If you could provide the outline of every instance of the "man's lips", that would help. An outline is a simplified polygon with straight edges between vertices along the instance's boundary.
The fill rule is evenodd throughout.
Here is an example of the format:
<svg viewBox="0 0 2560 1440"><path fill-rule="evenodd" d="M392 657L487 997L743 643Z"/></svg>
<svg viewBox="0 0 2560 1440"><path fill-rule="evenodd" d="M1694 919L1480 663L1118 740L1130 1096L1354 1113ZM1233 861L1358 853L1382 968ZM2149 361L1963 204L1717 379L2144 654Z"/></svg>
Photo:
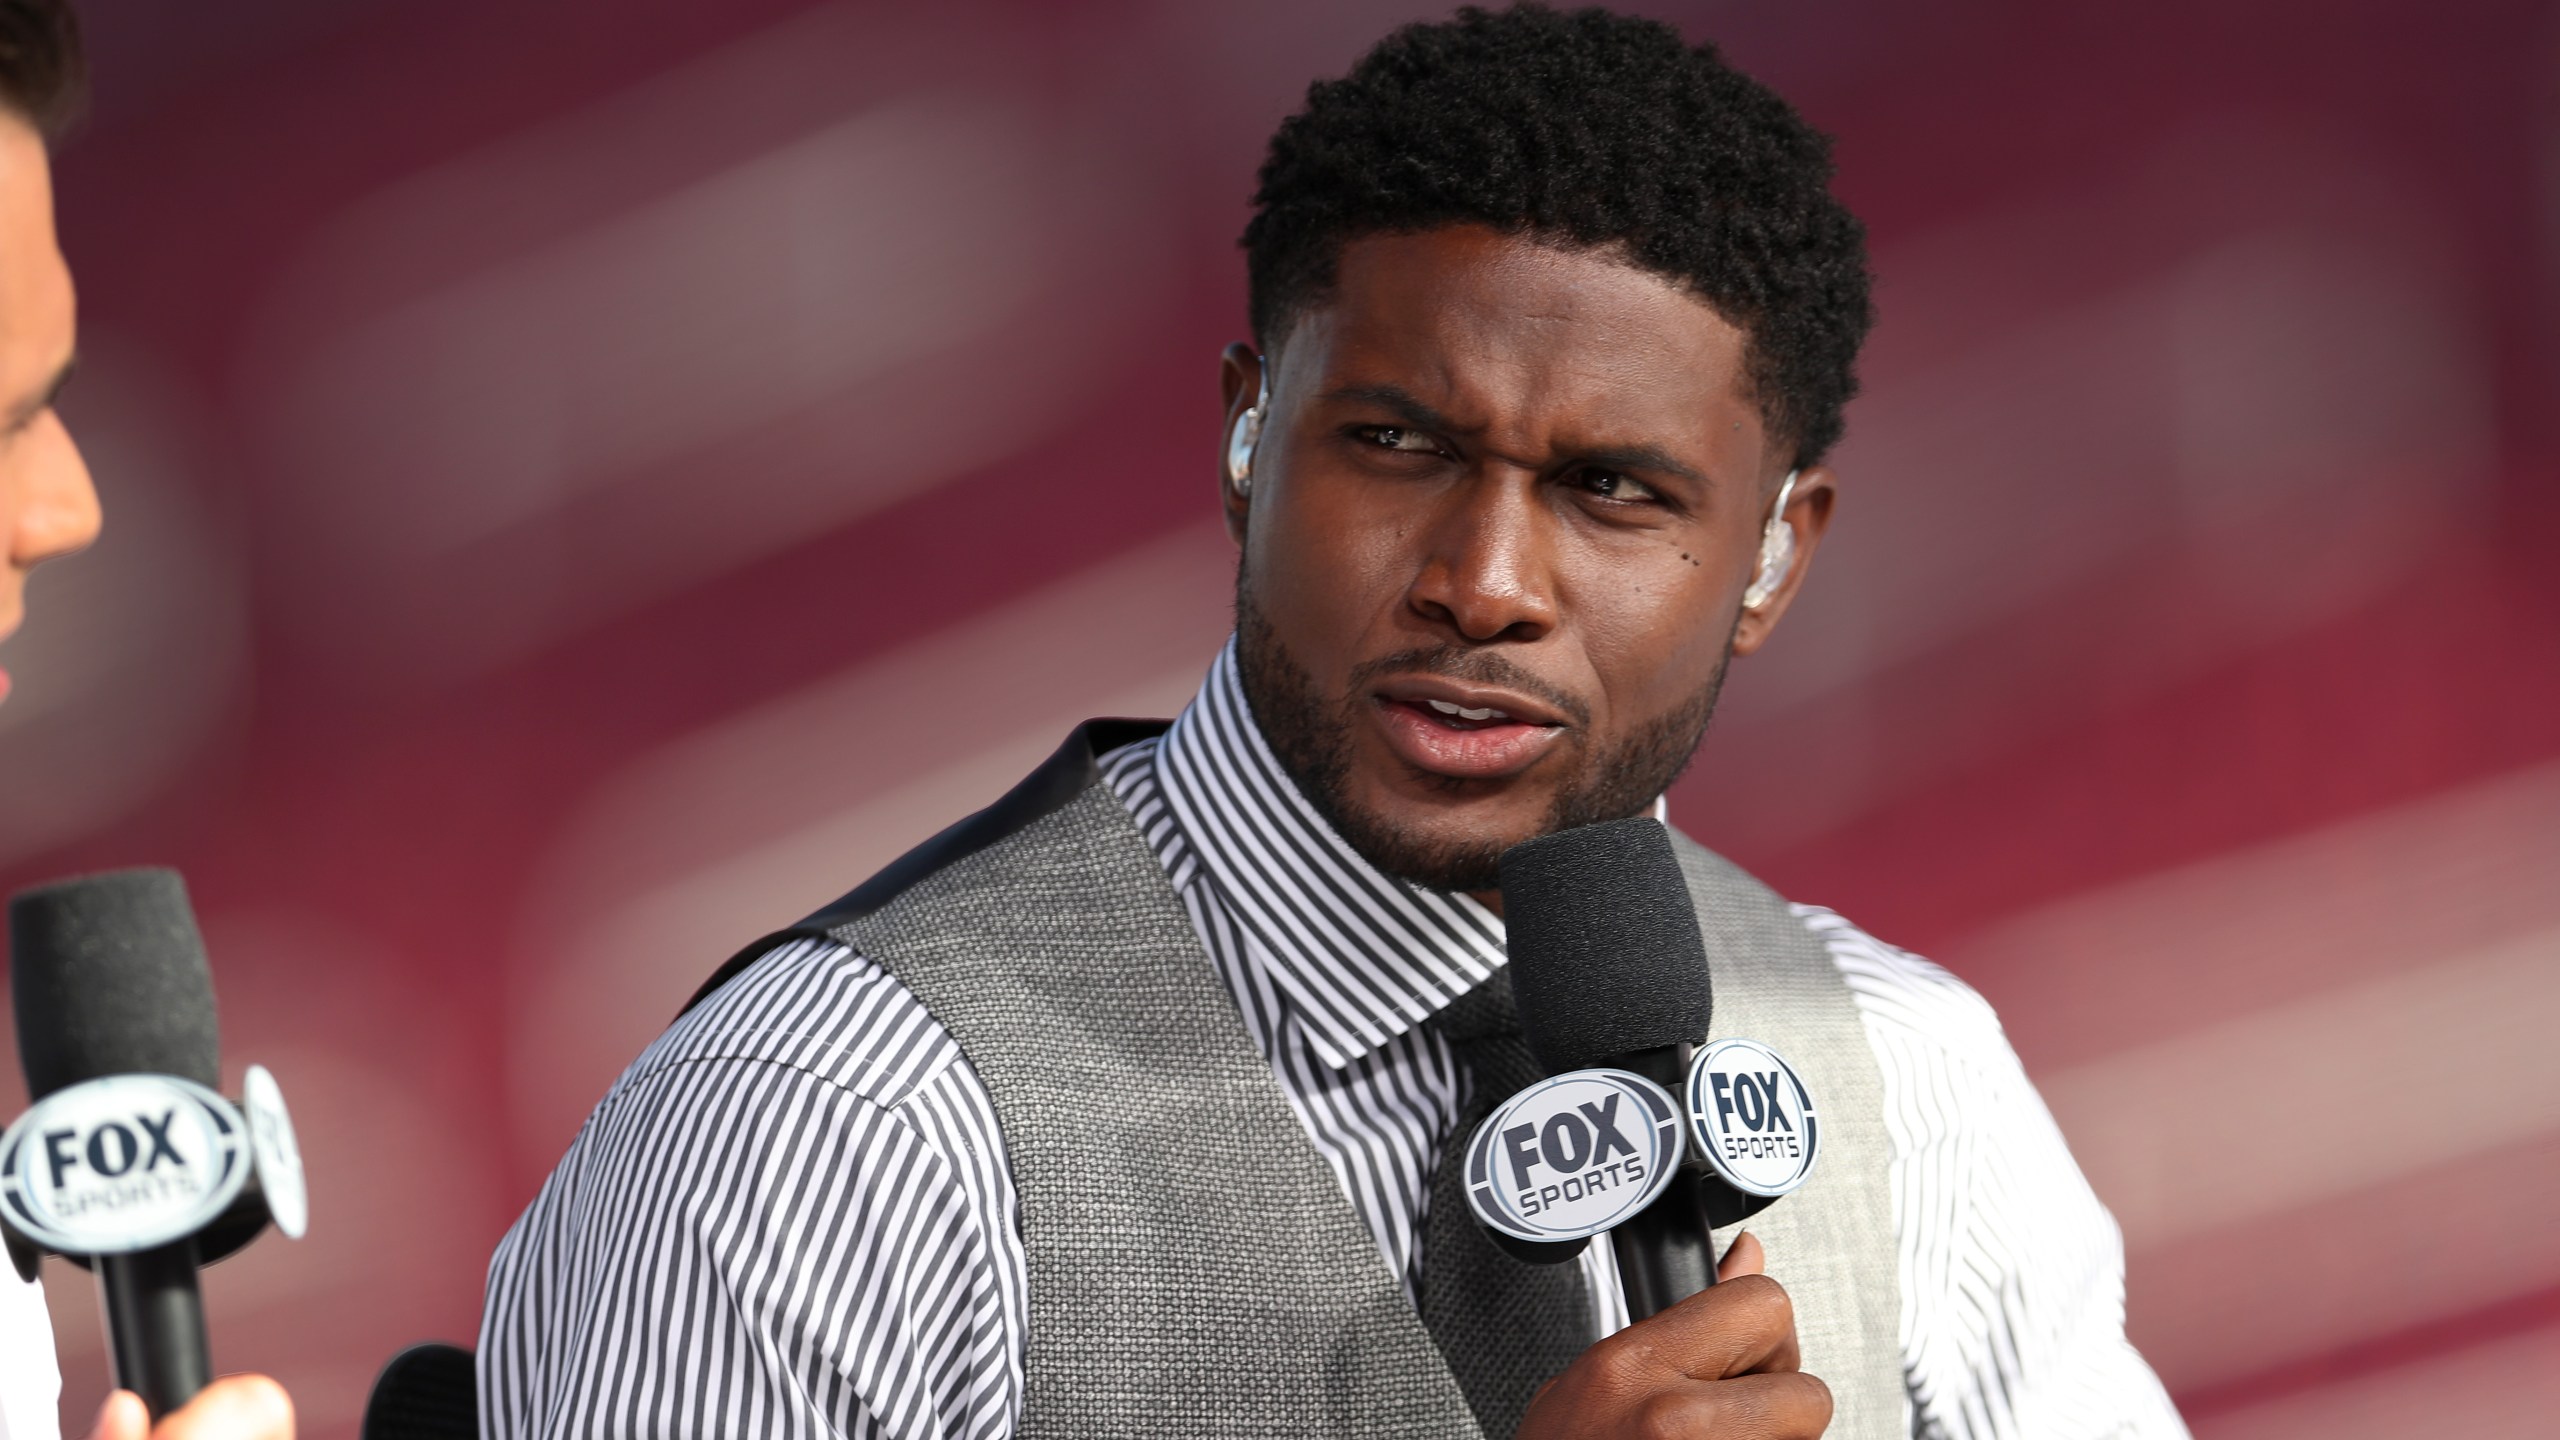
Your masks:
<svg viewBox="0 0 2560 1440"><path fill-rule="evenodd" d="M1423 675L1397 679L1372 694L1386 743L1402 760L1425 772L1460 779L1496 779L1519 773L1534 763L1565 735L1567 723L1548 706L1515 692Z"/></svg>

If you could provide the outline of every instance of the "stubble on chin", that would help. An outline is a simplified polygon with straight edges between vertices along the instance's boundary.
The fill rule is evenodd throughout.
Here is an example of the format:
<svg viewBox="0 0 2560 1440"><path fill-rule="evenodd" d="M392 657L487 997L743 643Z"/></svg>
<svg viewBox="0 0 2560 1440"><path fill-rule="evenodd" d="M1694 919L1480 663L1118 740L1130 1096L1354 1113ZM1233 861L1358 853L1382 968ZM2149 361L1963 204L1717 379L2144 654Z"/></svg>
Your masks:
<svg viewBox="0 0 2560 1440"><path fill-rule="evenodd" d="M1498 888L1500 855L1526 836L1484 840L1434 834L1427 825L1402 824L1351 801L1352 728L1362 695L1325 696L1310 673L1285 648L1255 601L1249 580L1240 566L1236 598L1238 673L1253 719L1285 772L1318 813L1362 857L1382 872L1428 890L1481 893ZM1543 834L1637 814L1668 788L1688 765L1710 721L1730 657L1730 643L1706 683L1692 698L1602 750L1579 746L1575 775L1559 789L1536 833ZM1454 645L1412 656L1416 667L1455 675L1471 669L1468 648ZM1454 790L1470 782L1426 775Z"/></svg>

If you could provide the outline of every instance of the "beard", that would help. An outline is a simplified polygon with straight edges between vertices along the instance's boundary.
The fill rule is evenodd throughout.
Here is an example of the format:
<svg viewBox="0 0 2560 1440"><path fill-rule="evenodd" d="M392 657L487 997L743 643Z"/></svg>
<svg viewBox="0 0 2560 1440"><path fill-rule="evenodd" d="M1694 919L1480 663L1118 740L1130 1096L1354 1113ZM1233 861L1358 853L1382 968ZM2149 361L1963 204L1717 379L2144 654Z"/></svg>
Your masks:
<svg viewBox="0 0 2560 1440"><path fill-rule="evenodd" d="M1421 672L1520 690L1554 706L1587 732L1588 706L1546 684L1494 649L1446 643L1404 652L1358 666L1341 696L1323 695L1311 674L1285 649L1255 601L1251 586L1240 566L1236 600L1239 677L1254 719L1285 772L1318 813L1367 861L1382 872L1429 890L1483 892L1499 888L1499 856L1516 840L1475 840L1434 835L1421 826L1402 826L1351 801L1348 792L1353 730L1370 681L1389 674ZM1611 745L1581 747L1577 769L1558 791L1537 833L1545 834L1636 814L1669 788L1687 766L1709 725L1731 653L1729 640L1710 677L1695 695ZM1454 793L1475 782L1430 775L1431 782Z"/></svg>

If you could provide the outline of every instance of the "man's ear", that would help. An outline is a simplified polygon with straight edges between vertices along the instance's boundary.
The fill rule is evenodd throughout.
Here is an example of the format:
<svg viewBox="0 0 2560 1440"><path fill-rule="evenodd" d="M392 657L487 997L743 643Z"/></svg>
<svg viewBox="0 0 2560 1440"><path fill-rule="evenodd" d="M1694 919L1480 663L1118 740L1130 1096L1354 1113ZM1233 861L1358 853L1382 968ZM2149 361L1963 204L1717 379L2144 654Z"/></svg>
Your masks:
<svg viewBox="0 0 2560 1440"><path fill-rule="evenodd" d="M1231 482L1227 461L1231 440L1246 411L1253 405L1261 389L1263 357L1244 341L1228 345L1221 354L1220 373L1223 423L1219 431L1215 468L1226 527L1233 541L1242 546L1250 499Z"/></svg>
<svg viewBox="0 0 2560 1440"><path fill-rule="evenodd" d="M1836 476L1826 466L1813 466L1799 471L1780 520L1791 528L1794 538L1794 556L1785 576L1762 605L1744 609L1735 630L1732 651L1735 656L1750 656L1765 642L1803 584L1831 518L1837 494ZM1759 554L1759 533L1755 530L1752 553Z"/></svg>

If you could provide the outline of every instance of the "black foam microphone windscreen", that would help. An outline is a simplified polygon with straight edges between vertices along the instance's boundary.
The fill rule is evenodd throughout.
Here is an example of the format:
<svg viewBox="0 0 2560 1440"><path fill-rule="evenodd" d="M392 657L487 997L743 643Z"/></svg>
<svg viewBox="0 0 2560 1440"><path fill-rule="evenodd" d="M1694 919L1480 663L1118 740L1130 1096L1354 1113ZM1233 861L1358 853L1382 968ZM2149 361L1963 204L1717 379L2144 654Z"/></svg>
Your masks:
<svg viewBox="0 0 2560 1440"><path fill-rule="evenodd" d="M470 1352L442 1343L416 1345L394 1357L378 1377L363 1414L360 1440L475 1440L478 1416L475 1360Z"/></svg>
<svg viewBox="0 0 2560 1440"><path fill-rule="evenodd" d="M1516 845L1501 857L1499 870L1513 989L1526 1041L1550 1073L1610 1063L1620 1057L1703 1040L1712 1018L1711 980L1695 911L1667 829L1651 817L1641 816L1557 832Z"/></svg>
<svg viewBox="0 0 2560 1440"><path fill-rule="evenodd" d="M82 877L29 890L12 897L9 910L10 978L20 1056L31 1095L38 1100L65 1086L113 1074L153 1073L177 1076L212 1088L218 1084L218 1026L207 960L182 877L168 869L133 869Z"/></svg>

